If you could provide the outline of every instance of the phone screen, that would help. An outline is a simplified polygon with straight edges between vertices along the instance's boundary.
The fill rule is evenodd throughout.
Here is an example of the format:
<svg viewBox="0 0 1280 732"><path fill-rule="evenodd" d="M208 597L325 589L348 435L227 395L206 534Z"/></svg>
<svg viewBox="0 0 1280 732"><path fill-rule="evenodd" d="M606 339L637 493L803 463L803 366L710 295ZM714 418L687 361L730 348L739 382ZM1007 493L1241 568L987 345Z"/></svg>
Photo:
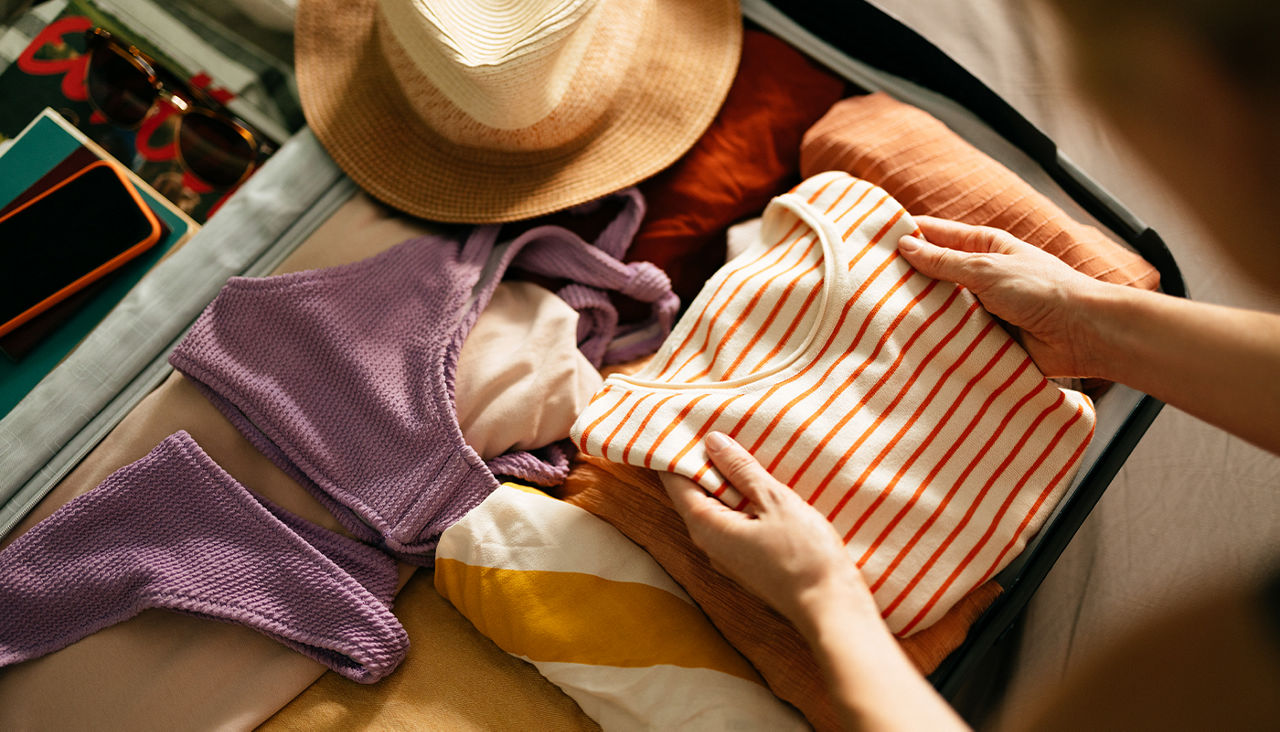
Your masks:
<svg viewBox="0 0 1280 732"><path fill-rule="evenodd" d="M94 165L75 175L66 182L23 208L16 210L0 221L0 326L19 316L77 280L152 236L154 232L154 220L141 210L137 201L117 172L106 165Z"/></svg>

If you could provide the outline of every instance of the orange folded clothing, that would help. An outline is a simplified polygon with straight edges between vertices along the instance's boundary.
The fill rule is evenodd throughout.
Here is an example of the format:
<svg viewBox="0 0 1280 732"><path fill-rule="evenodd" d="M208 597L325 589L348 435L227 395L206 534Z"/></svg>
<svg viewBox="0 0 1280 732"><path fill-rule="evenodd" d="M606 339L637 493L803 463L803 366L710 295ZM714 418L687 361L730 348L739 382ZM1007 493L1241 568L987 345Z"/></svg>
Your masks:
<svg viewBox="0 0 1280 732"><path fill-rule="evenodd" d="M880 92L839 101L805 134L800 153L802 176L807 177L829 170L842 170L883 187L913 215L926 215L1000 228L1057 256L1077 270L1101 280L1153 290L1159 285L1159 272L1137 254L1116 243L1094 227L1076 221L1006 167L973 147L931 115Z"/></svg>
<svg viewBox="0 0 1280 732"><path fill-rule="evenodd" d="M713 569L705 555L694 545L654 471L619 464L580 454L561 489L563 499L604 519L649 552L685 590L695 600L727 640L754 665L776 695L796 706L817 729L839 729L838 717L818 665L802 636L787 620L751 593ZM931 672L963 642L971 625L1002 591L997 582L989 581L964 596L952 609L933 625L899 642L922 673Z"/></svg>

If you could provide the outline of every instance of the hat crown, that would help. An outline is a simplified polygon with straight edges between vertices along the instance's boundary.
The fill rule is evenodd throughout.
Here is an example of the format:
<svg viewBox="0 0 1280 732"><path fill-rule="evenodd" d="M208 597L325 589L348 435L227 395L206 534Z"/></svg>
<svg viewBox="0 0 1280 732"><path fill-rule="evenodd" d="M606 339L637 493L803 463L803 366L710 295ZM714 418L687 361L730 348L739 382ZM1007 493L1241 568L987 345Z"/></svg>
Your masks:
<svg viewBox="0 0 1280 732"><path fill-rule="evenodd" d="M411 62L453 105L481 125L498 130L515 130L530 127L549 115L560 104L577 71L598 24L601 0L378 0L385 20L397 44Z"/></svg>
<svg viewBox="0 0 1280 732"><path fill-rule="evenodd" d="M437 29L440 44L453 52L456 62L465 66L484 66L510 62L557 44L579 27L582 19L596 4L595 0L416 0L423 18Z"/></svg>

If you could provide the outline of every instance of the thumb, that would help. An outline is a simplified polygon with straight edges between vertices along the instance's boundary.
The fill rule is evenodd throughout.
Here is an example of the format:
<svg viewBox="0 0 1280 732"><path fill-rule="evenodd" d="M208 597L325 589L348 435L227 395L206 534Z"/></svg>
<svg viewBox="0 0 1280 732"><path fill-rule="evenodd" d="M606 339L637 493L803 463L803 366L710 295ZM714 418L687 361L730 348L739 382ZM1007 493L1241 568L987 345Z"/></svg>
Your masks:
<svg viewBox="0 0 1280 732"><path fill-rule="evenodd" d="M900 254L919 272L935 279L953 282L972 289L974 284L968 260L977 255L935 245L915 236L907 235L899 240L898 247Z"/></svg>
<svg viewBox="0 0 1280 732"><path fill-rule="evenodd" d="M749 452L730 437L714 430L705 437L705 445L712 463L739 492L759 509L769 508L776 503L777 482L769 473Z"/></svg>

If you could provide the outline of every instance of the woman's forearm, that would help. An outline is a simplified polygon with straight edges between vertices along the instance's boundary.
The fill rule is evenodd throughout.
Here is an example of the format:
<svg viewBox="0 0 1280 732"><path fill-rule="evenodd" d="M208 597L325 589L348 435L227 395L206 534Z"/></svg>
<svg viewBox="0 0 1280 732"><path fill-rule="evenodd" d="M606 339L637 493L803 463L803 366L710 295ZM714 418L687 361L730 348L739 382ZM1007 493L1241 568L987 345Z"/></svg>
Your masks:
<svg viewBox="0 0 1280 732"><path fill-rule="evenodd" d="M821 590L804 599L805 610L799 613L796 622L822 666L830 685L834 701L848 730L967 730L965 724L919 673L881 619L869 595L860 595L844 585Z"/></svg>
<svg viewBox="0 0 1280 732"><path fill-rule="evenodd" d="M1094 374L1132 386L1272 452L1280 454L1280 315L1228 308L1119 286L1111 286L1084 294Z"/></svg>

